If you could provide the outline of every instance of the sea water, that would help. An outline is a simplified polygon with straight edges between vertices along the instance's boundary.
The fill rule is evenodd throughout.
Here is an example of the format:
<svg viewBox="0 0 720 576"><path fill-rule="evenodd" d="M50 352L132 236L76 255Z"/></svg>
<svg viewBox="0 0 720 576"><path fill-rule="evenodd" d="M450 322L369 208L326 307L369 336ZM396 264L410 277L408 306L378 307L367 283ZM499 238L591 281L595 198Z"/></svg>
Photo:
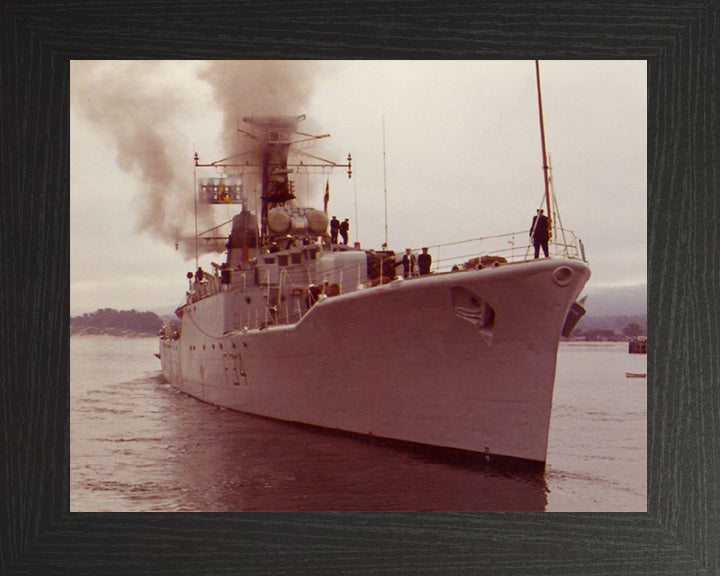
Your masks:
<svg viewBox="0 0 720 576"><path fill-rule="evenodd" d="M647 355L629 354L627 343L562 343L559 350L546 471L470 459L274 421L210 406L173 389L161 377L156 338L121 338L105 336L71 337L70 402L71 406L70 485L71 511L414 511L646 511L647 379L626 377L626 373L647 374Z"/></svg>

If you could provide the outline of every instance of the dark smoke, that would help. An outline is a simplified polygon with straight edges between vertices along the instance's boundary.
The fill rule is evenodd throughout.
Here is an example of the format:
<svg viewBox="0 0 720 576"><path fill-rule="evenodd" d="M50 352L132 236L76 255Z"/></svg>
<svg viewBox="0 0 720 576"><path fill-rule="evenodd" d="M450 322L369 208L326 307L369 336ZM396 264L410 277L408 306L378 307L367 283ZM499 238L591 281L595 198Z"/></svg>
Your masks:
<svg viewBox="0 0 720 576"><path fill-rule="evenodd" d="M214 99L224 114L223 145L230 155L246 149L252 144L244 138L236 131L244 116L283 115L299 115L303 113L312 93L315 75L320 63L311 61L216 61L208 64L199 75L212 86L214 91Z"/></svg>
<svg viewBox="0 0 720 576"><path fill-rule="evenodd" d="M193 109L192 94L179 91L168 75L184 63L142 61L134 62L73 62L71 66L71 100L73 109L79 111L115 141L118 166L140 178L145 186L137 194L137 229L172 245L178 243L184 257L190 259L194 254L194 226L192 144L182 137L180 129L191 114L202 114L202 110ZM200 67L199 80L209 83L212 88L214 100L222 112L224 119L221 139L225 158L250 149L253 142L236 131L244 116L285 114L298 115L303 113L312 93L313 80L319 66L316 62L286 61L221 61L207 63ZM211 207L200 206L199 229L204 230L215 224ZM201 162L209 163L220 158L201 158Z"/></svg>
<svg viewBox="0 0 720 576"><path fill-rule="evenodd" d="M297 116L303 114L312 94L315 76L319 70L320 63L315 61L215 61L206 64L199 76L213 87L214 101L223 112L222 144L227 155L239 161L260 162L260 151L255 141L242 134L238 129L254 132L253 127L243 122L242 118L252 116L283 115ZM260 176L245 173L243 177L244 188L249 197L251 207L258 207L257 194L260 184ZM310 125L306 120L299 129L307 131Z"/></svg>

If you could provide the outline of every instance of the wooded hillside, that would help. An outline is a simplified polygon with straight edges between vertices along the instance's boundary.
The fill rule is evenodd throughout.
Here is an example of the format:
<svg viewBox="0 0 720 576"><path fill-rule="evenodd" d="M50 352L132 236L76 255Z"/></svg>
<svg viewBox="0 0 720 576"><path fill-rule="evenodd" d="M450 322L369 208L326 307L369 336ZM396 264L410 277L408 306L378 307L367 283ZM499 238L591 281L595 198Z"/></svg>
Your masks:
<svg viewBox="0 0 720 576"><path fill-rule="evenodd" d="M161 319L153 312L139 312L135 310L117 310L110 308L104 308L91 313L86 313L81 316L71 317L70 324L72 333L113 333L117 331L131 331L150 334L156 334L163 324Z"/></svg>

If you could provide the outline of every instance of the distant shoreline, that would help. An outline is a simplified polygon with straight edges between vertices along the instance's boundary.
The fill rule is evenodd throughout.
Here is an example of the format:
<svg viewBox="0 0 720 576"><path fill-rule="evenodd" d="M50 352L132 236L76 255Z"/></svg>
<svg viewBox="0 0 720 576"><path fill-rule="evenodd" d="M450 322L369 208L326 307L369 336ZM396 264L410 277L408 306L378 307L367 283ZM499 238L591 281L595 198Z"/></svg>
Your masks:
<svg viewBox="0 0 720 576"><path fill-rule="evenodd" d="M107 336L127 338L153 338L157 337L157 332L142 331L129 329L105 327L104 328L92 327L85 327L71 326L70 331L70 337L88 337Z"/></svg>

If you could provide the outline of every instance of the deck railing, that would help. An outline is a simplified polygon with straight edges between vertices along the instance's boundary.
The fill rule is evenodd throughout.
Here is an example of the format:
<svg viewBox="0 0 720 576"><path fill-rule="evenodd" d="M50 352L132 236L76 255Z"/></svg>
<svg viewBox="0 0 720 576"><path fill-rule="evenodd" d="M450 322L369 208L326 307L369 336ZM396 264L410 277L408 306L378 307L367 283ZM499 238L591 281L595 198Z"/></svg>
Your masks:
<svg viewBox="0 0 720 576"><path fill-rule="evenodd" d="M431 273L440 273L475 268L500 260L500 262L516 262L534 259L534 248L527 231L474 238L461 241L427 246L432 257ZM266 278L268 307L264 312L265 318L260 317L260 311L256 309L255 328L259 325L292 323L297 321L307 312L299 304L295 307L288 306L287 302L275 302L271 297L271 281ZM549 243L549 256L585 260L584 248L581 241L572 231L556 228L553 237ZM192 282L185 301L188 304L220 292L224 289L219 276L206 274L202 282ZM342 279L344 275L358 276L358 288L364 272L355 265L323 270L322 275L311 280L321 286L328 276ZM306 290L306 285L296 286L284 268L280 273L276 290L279 295L284 288ZM397 276L402 276L401 251L395 257ZM365 287L391 281L385 277L366 282ZM243 291L246 287L246 277L244 271L242 275ZM413 248L413 253L417 256L421 250ZM248 318L248 323L252 324L252 318ZM544 257L541 249L539 257ZM385 270L381 263L380 270Z"/></svg>
<svg viewBox="0 0 720 576"><path fill-rule="evenodd" d="M460 269L477 268L484 257L495 257L510 262L529 260L534 258L534 247L527 231L474 238L456 242L426 245L432 257L431 273L452 271L456 267ZM585 260L584 249L581 241L571 230L555 229L554 237L549 242L549 257L561 257ZM352 272L350 268L342 268L338 267L323 271L323 276L336 275ZM403 253L398 252L396 259L398 276L402 276L402 267L399 263ZM411 249L416 257L421 252L420 248ZM322 283L323 278L318 278L315 282ZM540 257L544 256L541 248Z"/></svg>
<svg viewBox="0 0 720 576"><path fill-rule="evenodd" d="M527 231L498 235L474 238L462 241L427 246L433 258L433 265L430 271L437 272L451 271L456 265L459 269L477 266L473 264L484 256L504 258L508 262L516 262L534 258L534 247ZM549 242L549 256L584 260L584 249L581 241L572 231L563 229L555 229L553 237ZM540 257L544 256L541 248Z"/></svg>

